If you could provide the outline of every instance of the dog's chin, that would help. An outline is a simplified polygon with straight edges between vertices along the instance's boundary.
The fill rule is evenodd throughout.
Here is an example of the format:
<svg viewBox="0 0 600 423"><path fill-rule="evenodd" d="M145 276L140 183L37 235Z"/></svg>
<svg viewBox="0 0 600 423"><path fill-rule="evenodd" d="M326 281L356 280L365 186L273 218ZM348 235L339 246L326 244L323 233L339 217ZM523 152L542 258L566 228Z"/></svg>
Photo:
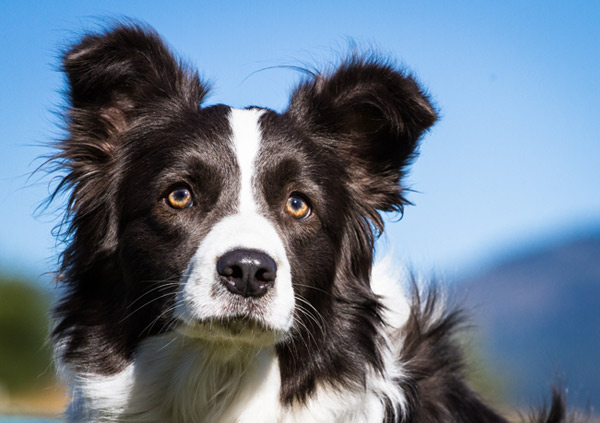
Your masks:
<svg viewBox="0 0 600 423"><path fill-rule="evenodd" d="M223 344L230 344L234 347L246 346L251 347L263 347L273 345L284 339L287 335L286 331L273 328L258 320L253 318L233 316L235 317L227 317L211 318L203 320L181 322L175 329L179 334L188 338Z"/></svg>

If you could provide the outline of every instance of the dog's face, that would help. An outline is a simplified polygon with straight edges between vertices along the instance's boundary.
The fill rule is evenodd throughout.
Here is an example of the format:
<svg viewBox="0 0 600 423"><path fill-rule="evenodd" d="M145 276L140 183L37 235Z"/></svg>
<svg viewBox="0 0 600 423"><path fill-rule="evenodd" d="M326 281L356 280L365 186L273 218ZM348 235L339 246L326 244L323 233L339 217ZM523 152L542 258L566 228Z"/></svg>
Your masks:
<svg viewBox="0 0 600 423"><path fill-rule="evenodd" d="M217 154L217 158L229 157L229 164L220 168L218 160L211 169L213 186L192 190L186 187L174 189L166 198L167 207L174 208L171 199L174 194L185 198L183 210L194 208L194 192L201 193L212 190L217 201L204 209L189 225L202 227L203 235L191 242L191 248L195 250L183 274L176 298L175 317L184 323L177 327L184 335L202 337L210 340L220 338L238 343L247 342L254 344L273 343L288 331L292 324L294 305L291 270L287 252L290 245L284 244L284 235L290 232L286 226L293 220L309 222L309 203L293 191L283 192L289 186L275 187L277 198L288 199L284 204L272 204L260 189L261 168L267 162L259 120L262 113L257 110L225 110L228 130L225 154ZM201 221L215 214L219 215L207 225ZM197 196L199 206L201 197ZM201 177L197 181L207 180Z"/></svg>
<svg viewBox="0 0 600 423"><path fill-rule="evenodd" d="M69 82L68 138L60 143L56 160L67 172L59 189L70 188L69 228L71 240L63 256L62 275L71 290L56 310L60 320L55 335L67 343L65 358L108 373L130 360L143 338L174 329L187 337L236 345L277 345L282 365L304 367L294 356L306 349L322 355L321 362L336 359L335 369L353 366L325 351L330 344L351 354L375 354L373 327L379 305L369 286L374 232L382 229L380 211L400 210L406 201L399 183L423 133L435 120L434 108L413 79L376 60L351 57L334 71L305 81L293 93L288 110L282 113L260 108L240 110L221 105L203 106L207 90L194 72L177 61L154 32L130 25L99 35L89 35L64 54L63 67Z"/></svg>
<svg viewBox="0 0 600 423"><path fill-rule="evenodd" d="M295 309L308 306L296 303L295 292L317 291L318 295L330 291L339 254L340 234L347 218L341 205L350 201L350 194L342 183L343 165L334 153L323 151L288 118L271 111L258 109L235 110L225 106L192 109L184 115L176 114L160 128L154 127L151 135L146 135L143 123L138 134L132 127L123 141L124 167L116 207L121 227L118 234L121 264L132 283L145 291L152 287L165 297L159 301L172 308L176 323L175 328L188 336L256 344L277 342L288 333L293 324ZM149 299L136 304L141 308ZM158 298L149 292L150 299Z"/></svg>

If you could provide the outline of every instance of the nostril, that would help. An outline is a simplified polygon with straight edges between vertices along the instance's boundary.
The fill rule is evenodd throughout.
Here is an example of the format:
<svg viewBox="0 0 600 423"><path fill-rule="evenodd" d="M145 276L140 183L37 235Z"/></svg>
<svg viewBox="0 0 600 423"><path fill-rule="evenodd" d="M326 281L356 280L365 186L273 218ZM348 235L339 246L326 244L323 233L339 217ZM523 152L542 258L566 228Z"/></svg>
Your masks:
<svg viewBox="0 0 600 423"><path fill-rule="evenodd" d="M257 281L265 283L269 283L274 281L275 277L275 272L271 270L267 269L261 268L256 273L255 277Z"/></svg>
<svg viewBox="0 0 600 423"><path fill-rule="evenodd" d="M239 266L233 265L221 265L223 266L218 266L218 273L223 276L234 279L242 278L243 276L243 271Z"/></svg>
<svg viewBox="0 0 600 423"><path fill-rule="evenodd" d="M271 283L275 281L276 275L277 267L275 263L269 256L265 255L262 259L260 263L255 272L255 276L254 277L257 281L265 283Z"/></svg>
<svg viewBox="0 0 600 423"><path fill-rule="evenodd" d="M235 279L239 279L243 278L243 270L238 266L233 266L231 275L231 278Z"/></svg>

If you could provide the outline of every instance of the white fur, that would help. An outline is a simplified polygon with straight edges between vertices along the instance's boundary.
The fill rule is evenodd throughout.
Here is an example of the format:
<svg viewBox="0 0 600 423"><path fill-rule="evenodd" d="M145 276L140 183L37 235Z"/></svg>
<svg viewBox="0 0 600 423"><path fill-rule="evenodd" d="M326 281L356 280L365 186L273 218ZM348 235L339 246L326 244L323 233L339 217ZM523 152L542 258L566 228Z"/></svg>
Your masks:
<svg viewBox="0 0 600 423"><path fill-rule="evenodd" d="M374 293L378 295L386 308L384 313L384 317L388 325L396 329L403 327L408 319L410 312L410 304L408 300L407 293L410 288L401 284L408 279L408 275L404 274L402 268L394 263L390 255L389 255L376 262L371 271L371 287Z"/></svg>
<svg viewBox="0 0 600 423"><path fill-rule="evenodd" d="M400 282L408 279L402 273L399 266L393 264L391 256L387 256L374 265L371 274L371 287L374 293L378 295L384 307L383 314L383 319L386 324L382 333L383 342L380 346L384 368L383 374L373 377L373 386L374 390L387 395L394 407L396 415L406 415L408 408L407 399L399 387L398 382L406 377L402 364L398 362L401 352L403 335L402 330L410 315L410 304L407 297L408 287L402 286Z"/></svg>
<svg viewBox="0 0 600 423"><path fill-rule="evenodd" d="M64 383L70 387L70 403L66 415L66 423L109 422L117 421L118 416L123 413L131 397L131 390L134 378L133 371L133 364L117 374L109 376L101 376L94 374L79 373L75 371L61 359L61 346L56 346L55 353L58 373Z"/></svg>
<svg viewBox="0 0 600 423"><path fill-rule="evenodd" d="M232 131L232 138L238 166L241 174L241 187L239 195L239 213L256 213L257 207L252 185L255 170L254 166L262 138L259 126L258 121L263 112L262 110L254 109L232 109L229 120Z"/></svg>

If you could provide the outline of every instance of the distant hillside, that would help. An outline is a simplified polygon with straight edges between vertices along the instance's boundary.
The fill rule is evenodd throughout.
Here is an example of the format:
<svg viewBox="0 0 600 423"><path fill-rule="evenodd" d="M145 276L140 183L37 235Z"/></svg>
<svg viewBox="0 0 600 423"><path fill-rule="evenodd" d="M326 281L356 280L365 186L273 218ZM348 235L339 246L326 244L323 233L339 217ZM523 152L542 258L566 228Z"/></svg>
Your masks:
<svg viewBox="0 0 600 423"><path fill-rule="evenodd" d="M567 387L569 402L580 407L592 406L596 414L600 409L600 234L583 239L578 239L548 248L511 258L487 271L462 281L457 290L465 293L479 331L480 346L492 367L492 371L505 381L509 400L518 406L540 401L548 392L549 383L559 381Z"/></svg>
<svg viewBox="0 0 600 423"><path fill-rule="evenodd" d="M49 295L33 283L16 277L4 276L0 274L0 416L5 413L14 414L59 414L64 408L65 391L57 386L51 361L51 348L47 341L49 326L48 315Z"/></svg>

